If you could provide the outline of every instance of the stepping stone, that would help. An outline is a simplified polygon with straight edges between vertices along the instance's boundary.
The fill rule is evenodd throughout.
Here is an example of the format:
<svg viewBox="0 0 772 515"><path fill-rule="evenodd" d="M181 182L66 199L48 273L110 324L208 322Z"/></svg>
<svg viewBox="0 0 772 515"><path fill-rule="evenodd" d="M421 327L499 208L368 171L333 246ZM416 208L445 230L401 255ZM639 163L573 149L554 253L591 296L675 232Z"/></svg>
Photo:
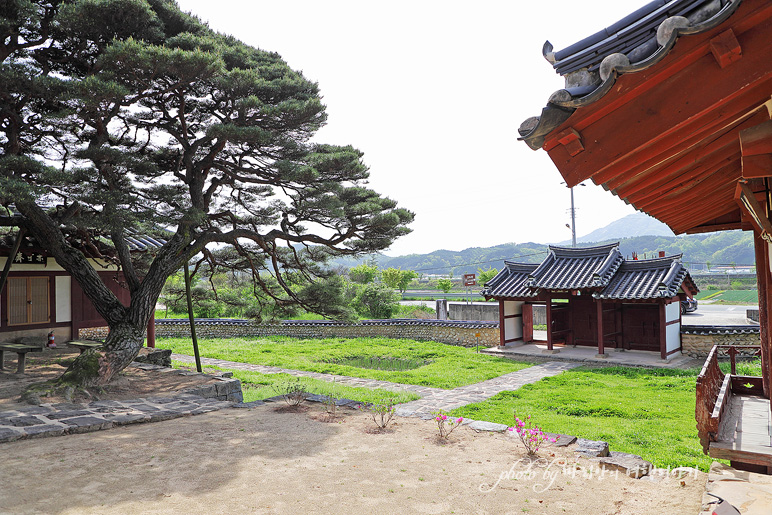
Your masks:
<svg viewBox="0 0 772 515"><path fill-rule="evenodd" d="M9 442L17 440L23 437L24 433L17 429L10 427L0 427L0 443Z"/></svg>
<svg viewBox="0 0 772 515"><path fill-rule="evenodd" d="M608 469L623 471L627 476L638 479L649 474L653 467L652 463L644 460L639 456L627 453L612 451L608 457L600 458L599 463L603 465Z"/></svg>
<svg viewBox="0 0 772 515"><path fill-rule="evenodd" d="M609 446L607 442L601 441L595 441L579 438L576 441L577 448L575 451L587 457L604 457L609 456Z"/></svg>
<svg viewBox="0 0 772 515"><path fill-rule="evenodd" d="M467 426L476 431L502 432L507 430L508 426L504 424L499 424L490 422L482 421L474 421Z"/></svg>
<svg viewBox="0 0 772 515"><path fill-rule="evenodd" d="M556 441L553 445L557 447L566 447L576 442L578 438L575 436L559 434L549 433L544 433L547 437L556 439Z"/></svg>
<svg viewBox="0 0 772 515"><path fill-rule="evenodd" d="M102 418L91 416L83 416L62 420L61 422L71 426L67 432L74 434L90 432L111 428L113 423Z"/></svg>

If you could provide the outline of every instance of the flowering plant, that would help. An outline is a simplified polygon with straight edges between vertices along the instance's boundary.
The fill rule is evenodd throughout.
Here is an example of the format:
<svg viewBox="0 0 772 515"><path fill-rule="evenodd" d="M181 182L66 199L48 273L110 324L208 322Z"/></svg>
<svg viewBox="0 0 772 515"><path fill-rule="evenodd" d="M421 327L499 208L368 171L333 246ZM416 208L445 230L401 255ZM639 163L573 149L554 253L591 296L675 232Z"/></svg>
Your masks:
<svg viewBox="0 0 772 515"><path fill-rule="evenodd" d="M509 427L507 431L512 431L516 432L524 446L528 456L535 456L542 444L548 441L554 444L557 440L554 438L548 437L540 428L531 421L531 415L527 416L525 421L518 418L515 412L514 417L515 424L514 427Z"/></svg>
<svg viewBox="0 0 772 515"><path fill-rule="evenodd" d="M442 438L447 439L452 432L463 422L463 417L458 417L457 419L453 419L441 411L431 413L433 414L438 427L439 435Z"/></svg>

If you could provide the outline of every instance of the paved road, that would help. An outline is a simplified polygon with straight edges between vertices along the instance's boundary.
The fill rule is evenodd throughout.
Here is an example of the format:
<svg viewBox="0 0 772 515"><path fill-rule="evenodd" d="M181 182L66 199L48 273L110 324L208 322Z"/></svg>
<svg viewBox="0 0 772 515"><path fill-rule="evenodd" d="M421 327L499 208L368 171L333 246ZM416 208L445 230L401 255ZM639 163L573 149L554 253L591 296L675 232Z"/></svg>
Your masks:
<svg viewBox="0 0 772 515"><path fill-rule="evenodd" d="M746 319L746 310L750 308L755 308L758 306L720 305L707 304L700 302L697 311L683 315L683 325L756 325Z"/></svg>

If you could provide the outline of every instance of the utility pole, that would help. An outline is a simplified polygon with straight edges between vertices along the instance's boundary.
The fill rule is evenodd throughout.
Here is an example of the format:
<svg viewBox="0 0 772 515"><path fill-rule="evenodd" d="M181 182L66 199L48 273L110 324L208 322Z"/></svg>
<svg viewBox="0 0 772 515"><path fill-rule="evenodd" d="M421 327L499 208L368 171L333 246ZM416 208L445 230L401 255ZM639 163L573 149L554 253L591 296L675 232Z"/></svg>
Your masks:
<svg viewBox="0 0 772 515"><path fill-rule="evenodd" d="M575 217L574 194L574 188L570 186L571 208L571 220L572 242L572 247L576 248L576 238Z"/></svg>

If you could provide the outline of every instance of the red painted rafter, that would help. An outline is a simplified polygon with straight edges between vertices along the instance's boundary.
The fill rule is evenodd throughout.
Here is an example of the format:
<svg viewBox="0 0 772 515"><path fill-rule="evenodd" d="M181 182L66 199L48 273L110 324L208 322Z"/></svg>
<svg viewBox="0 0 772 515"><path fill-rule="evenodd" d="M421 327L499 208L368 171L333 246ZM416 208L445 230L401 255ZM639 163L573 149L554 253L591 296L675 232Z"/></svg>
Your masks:
<svg viewBox="0 0 772 515"><path fill-rule="evenodd" d="M607 101L599 100L603 105L592 105L578 110L564 125L575 127L588 149L572 158L558 146L550 150L550 155L570 186L606 169L615 175L619 173L622 159L644 162L643 150L662 142L684 142L701 127L714 123L724 125L768 100L772 75L768 58L769 35L772 31L772 4L766 4L751 14L739 12L733 15L748 18L732 26L743 49L743 58L721 71L708 47L709 39L727 28L722 26L717 31L683 38L684 43L696 39L702 39L702 48L683 46L680 40L666 59L655 68L659 74L644 71L621 76L617 81L618 95ZM751 18L761 23L757 27L741 29L741 24L752 25ZM689 102L684 102L684 91L690 92ZM563 129L557 128L552 134L560 133ZM721 112L721 107L727 107L728 112Z"/></svg>

